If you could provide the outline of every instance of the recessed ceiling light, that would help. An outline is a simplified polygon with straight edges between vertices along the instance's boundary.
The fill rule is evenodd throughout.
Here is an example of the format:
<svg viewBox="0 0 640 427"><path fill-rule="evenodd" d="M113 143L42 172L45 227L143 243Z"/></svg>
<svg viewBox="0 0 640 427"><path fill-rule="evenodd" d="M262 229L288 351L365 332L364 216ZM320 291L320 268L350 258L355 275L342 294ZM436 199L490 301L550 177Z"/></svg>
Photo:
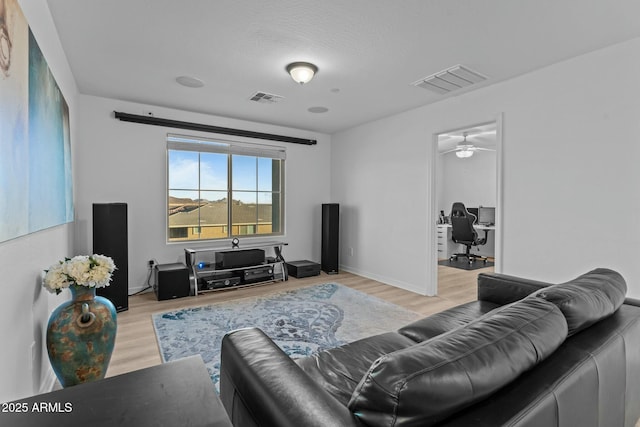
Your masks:
<svg viewBox="0 0 640 427"><path fill-rule="evenodd" d="M199 88L204 86L204 82L201 80L197 78L189 76L180 76L176 78L176 81L181 85L192 88Z"/></svg>
<svg viewBox="0 0 640 427"><path fill-rule="evenodd" d="M319 106L314 106L316 107L312 107L308 108L308 111L312 113L325 113L329 111L329 109L325 107Z"/></svg>

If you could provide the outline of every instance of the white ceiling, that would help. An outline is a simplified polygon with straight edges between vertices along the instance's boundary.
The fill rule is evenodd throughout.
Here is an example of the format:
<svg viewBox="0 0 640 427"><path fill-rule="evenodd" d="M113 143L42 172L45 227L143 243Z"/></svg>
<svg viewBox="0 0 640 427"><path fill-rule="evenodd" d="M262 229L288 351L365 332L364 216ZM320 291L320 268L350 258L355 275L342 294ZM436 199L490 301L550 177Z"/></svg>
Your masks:
<svg viewBox="0 0 640 427"><path fill-rule="evenodd" d="M483 87L584 53L640 36L640 1L634 0L315 0L91 0L47 0L63 46L81 93L330 133ZM410 83L460 63L489 77L488 81L445 95L438 95ZM315 78L305 86L296 85L285 72L286 64L296 61L310 61L320 68ZM257 90L285 97L276 104L255 103L248 100ZM206 83L203 88L188 88L175 83L178 76L194 76ZM328 107L328 113L309 113L309 107ZM134 115L145 111L125 111Z"/></svg>

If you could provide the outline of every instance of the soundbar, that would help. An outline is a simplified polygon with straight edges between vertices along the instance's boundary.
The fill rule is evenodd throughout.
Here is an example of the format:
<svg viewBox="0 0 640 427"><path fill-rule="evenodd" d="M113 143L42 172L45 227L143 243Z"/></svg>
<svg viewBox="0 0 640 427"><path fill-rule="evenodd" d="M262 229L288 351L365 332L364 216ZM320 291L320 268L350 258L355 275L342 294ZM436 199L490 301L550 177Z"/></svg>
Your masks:
<svg viewBox="0 0 640 427"><path fill-rule="evenodd" d="M215 253L215 263L216 269L229 269L247 267L261 264L265 262L265 251L261 249L248 249L244 250L237 250L218 252Z"/></svg>

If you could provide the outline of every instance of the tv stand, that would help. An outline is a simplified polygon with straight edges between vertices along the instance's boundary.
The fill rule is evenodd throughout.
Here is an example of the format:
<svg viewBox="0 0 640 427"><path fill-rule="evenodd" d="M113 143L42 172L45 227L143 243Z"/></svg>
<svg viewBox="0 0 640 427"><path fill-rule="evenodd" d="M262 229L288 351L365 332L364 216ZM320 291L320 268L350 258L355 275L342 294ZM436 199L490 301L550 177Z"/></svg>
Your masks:
<svg viewBox="0 0 640 427"><path fill-rule="evenodd" d="M194 249L185 249L185 261L190 273L191 296L202 293L288 280L288 272L282 253L282 248L288 243L278 241L253 244L241 245L234 244L231 248L227 247ZM265 249L272 249L275 256L257 260L255 256L255 251ZM249 264L241 263L237 266L232 263L219 262L223 256L236 259L249 260Z"/></svg>

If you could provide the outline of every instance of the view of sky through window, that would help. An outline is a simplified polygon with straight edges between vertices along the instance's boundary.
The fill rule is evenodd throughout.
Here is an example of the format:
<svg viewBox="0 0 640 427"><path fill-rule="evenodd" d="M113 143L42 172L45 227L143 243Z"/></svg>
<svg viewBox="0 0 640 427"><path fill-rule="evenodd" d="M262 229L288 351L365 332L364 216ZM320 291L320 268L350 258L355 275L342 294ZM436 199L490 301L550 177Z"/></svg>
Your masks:
<svg viewBox="0 0 640 427"><path fill-rule="evenodd" d="M169 148L168 153L168 214L169 240L221 238L238 235L280 233L282 229L281 186L282 160L259 156L183 150Z"/></svg>

